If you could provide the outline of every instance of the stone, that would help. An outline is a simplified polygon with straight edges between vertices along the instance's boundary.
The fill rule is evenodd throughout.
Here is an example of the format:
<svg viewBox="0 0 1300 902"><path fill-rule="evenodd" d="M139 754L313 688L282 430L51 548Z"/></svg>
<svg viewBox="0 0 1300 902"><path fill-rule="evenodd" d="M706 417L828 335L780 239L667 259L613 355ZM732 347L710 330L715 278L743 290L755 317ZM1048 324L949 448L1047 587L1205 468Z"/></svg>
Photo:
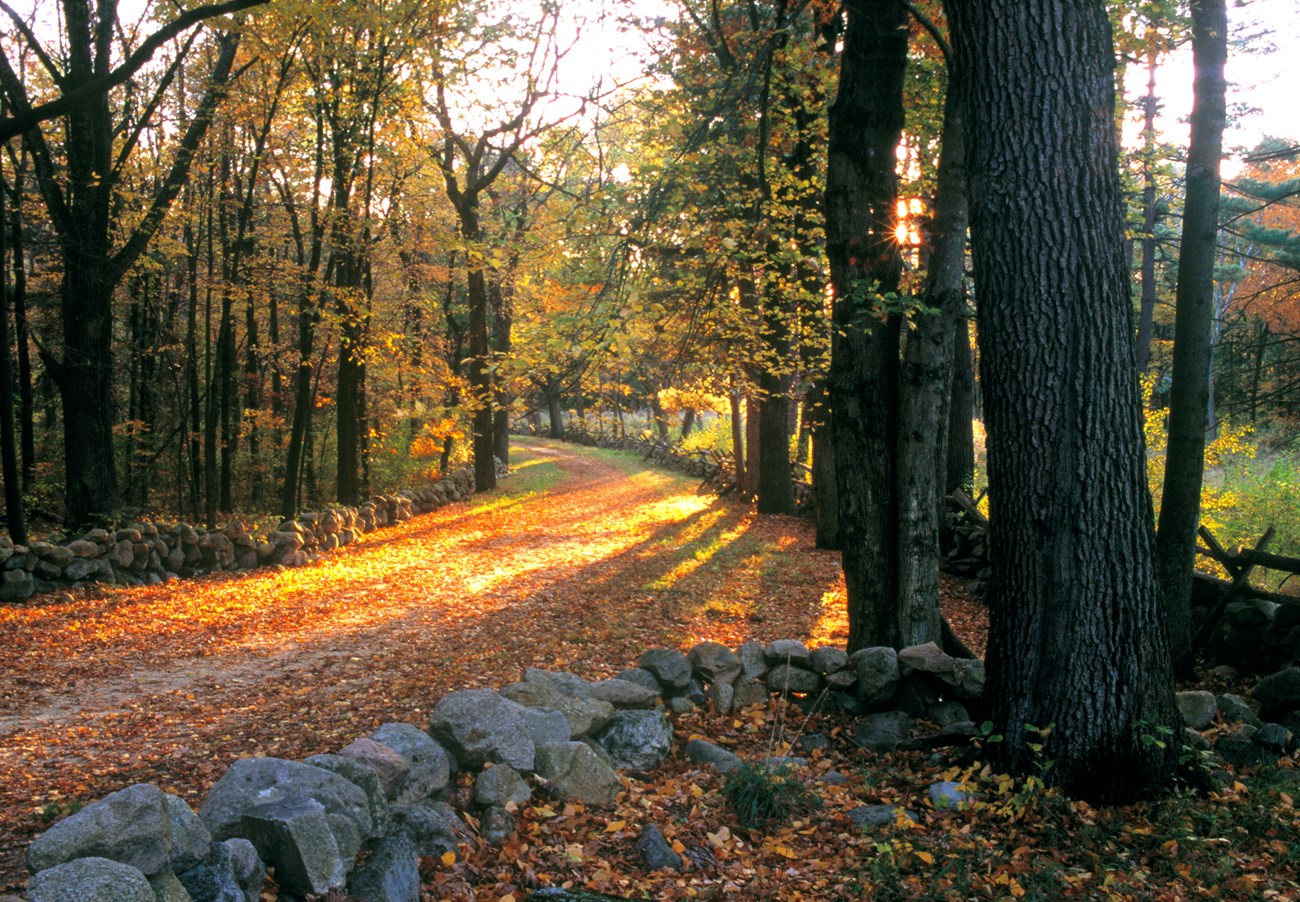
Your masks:
<svg viewBox="0 0 1300 902"><path fill-rule="evenodd" d="M1252 738L1255 743L1271 751L1282 754L1290 750L1294 744L1294 738L1291 732L1282 724L1274 723L1265 723L1260 726Z"/></svg>
<svg viewBox="0 0 1300 902"><path fill-rule="evenodd" d="M647 670L638 667L624 670L615 675L614 679L630 682L652 690L658 695L662 693L663 686L655 675Z"/></svg>
<svg viewBox="0 0 1300 902"><path fill-rule="evenodd" d="M599 744L609 755L615 767L619 769L650 770L663 761L671 751L672 725L660 711L617 711L607 726L594 737Z"/></svg>
<svg viewBox="0 0 1300 902"><path fill-rule="evenodd" d="M414 843L418 854L422 857L438 858L447 852L456 852L459 844L471 841L470 830L447 803L423 801L412 805L394 805L391 811L391 822L390 835L403 835Z"/></svg>
<svg viewBox="0 0 1300 902"><path fill-rule="evenodd" d="M96 556L100 553L100 547L96 543L88 541L84 539L77 539L68 543L66 547L78 558L88 558Z"/></svg>
<svg viewBox="0 0 1300 902"><path fill-rule="evenodd" d="M741 677L752 679L761 677L766 674L767 664L765 654L765 648L762 644L755 642L747 642L737 648L736 653L742 668Z"/></svg>
<svg viewBox="0 0 1300 902"><path fill-rule="evenodd" d="M504 844L517 830L515 818L507 809L499 805L493 805L484 810L480 818L480 832L485 841L491 845L498 846Z"/></svg>
<svg viewBox="0 0 1300 902"><path fill-rule="evenodd" d="M559 711L530 708L525 708L523 715L525 725L536 747L552 744L565 743L573 739L567 718Z"/></svg>
<svg viewBox="0 0 1300 902"><path fill-rule="evenodd" d="M275 758L244 758L236 761L211 789L198 814L217 841L243 834L245 814L269 804L284 801L314 800L322 806L326 814L334 814L353 823L360 838L366 840L374 833L369 801L363 791L349 780L330 771L298 762Z"/></svg>
<svg viewBox="0 0 1300 902"><path fill-rule="evenodd" d="M408 767L407 775L387 798L394 803L411 804L442 790L449 784L453 766L450 754L427 733L413 725L399 722L388 722L376 729L368 738L392 750L402 758Z"/></svg>
<svg viewBox="0 0 1300 902"><path fill-rule="evenodd" d="M524 682L538 682L552 687L563 694L576 698L592 698L591 687L591 682L573 673L560 671L550 671L529 667L525 669Z"/></svg>
<svg viewBox="0 0 1300 902"><path fill-rule="evenodd" d="M849 657L848 663L857 673L856 696L866 704L875 704L889 699L897 690L901 680L901 676L896 650L886 647L874 647L859 650Z"/></svg>
<svg viewBox="0 0 1300 902"><path fill-rule="evenodd" d="M708 699L717 714L726 715L730 713L734 705L735 689L733 683L713 683L708 690Z"/></svg>
<svg viewBox="0 0 1300 902"><path fill-rule="evenodd" d="M651 871L666 870L681 871L683 867L683 860L674 850L658 826L654 824L646 824L642 830L636 846L641 855L647 869Z"/></svg>
<svg viewBox="0 0 1300 902"><path fill-rule="evenodd" d="M808 753L829 750L833 744L831 738L823 733L813 732L799 735L795 740L794 746L801 751Z"/></svg>
<svg viewBox="0 0 1300 902"><path fill-rule="evenodd" d="M743 678L734 684L733 701L733 710L758 704L767 704L770 694L765 684L761 678Z"/></svg>
<svg viewBox="0 0 1300 902"><path fill-rule="evenodd" d="M809 665L811 655L804 643L794 639L781 639L769 643L764 650L764 656L768 665L785 664L805 667Z"/></svg>
<svg viewBox="0 0 1300 902"><path fill-rule="evenodd" d="M368 764L353 758L340 755L316 755L305 758L303 763L330 771L337 774L355 785L365 793L368 803L374 835L382 834L387 827L388 811L387 799L377 772Z"/></svg>
<svg viewBox="0 0 1300 902"><path fill-rule="evenodd" d="M904 712L896 711L869 715L854 725L851 734L851 741L862 748L878 753L893 752L902 740L908 737L914 725L911 717Z"/></svg>
<svg viewBox="0 0 1300 902"><path fill-rule="evenodd" d="M696 738L687 742L682 751L686 758L695 764L712 767L720 773L729 773L740 768L743 764L743 760L736 754L707 740Z"/></svg>
<svg viewBox="0 0 1300 902"><path fill-rule="evenodd" d="M520 773L507 765L496 765L483 770L475 779L473 796L475 804L484 807L503 806L510 802L521 805L527 802L532 796L532 791L527 782Z"/></svg>
<svg viewBox="0 0 1300 902"><path fill-rule="evenodd" d="M154 892L147 878L140 870L129 865L103 858L94 856L76 859L38 872L28 881L27 898L31 902L155 902Z"/></svg>
<svg viewBox="0 0 1300 902"><path fill-rule="evenodd" d="M192 902L192 898L173 872L165 871L159 874L147 878L154 895L155 902Z"/></svg>
<svg viewBox="0 0 1300 902"><path fill-rule="evenodd" d="M821 646L811 651L809 664L811 670L818 674L827 675L843 670L847 664L848 655L844 650L833 646Z"/></svg>
<svg viewBox="0 0 1300 902"><path fill-rule="evenodd" d="M688 652L688 659L695 673L708 682L730 684L741 674L742 669L740 660L734 652L724 645L714 642L704 642L696 645Z"/></svg>
<svg viewBox="0 0 1300 902"><path fill-rule="evenodd" d="M535 680L526 680L503 686L499 692L502 697L525 708L560 711L568 721L571 737L578 738L594 733L606 724L615 709L610 702L591 697L590 691L586 697L578 697L565 692L553 684Z"/></svg>
<svg viewBox="0 0 1300 902"><path fill-rule="evenodd" d="M692 673L692 667L686 656L675 650L659 648L646 651L638 659L638 666L654 675L662 685L670 689L684 689L689 685Z"/></svg>
<svg viewBox="0 0 1300 902"><path fill-rule="evenodd" d="M607 679L592 684L591 693L592 698L609 703L616 708L630 709L653 708L660 695L659 690L621 679Z"/></svg>
<svg viewBox="0 0 1300 902"><path fill-rule="evenodd" d="M0 577L0 601L19 601L27 599L35 593L36 585L34 576L25 570L7 570Z"/></svg>
<svg viewBox="0 0 1300 902"><path fill-rule="evenodd" d="M870 705L875 711L885 711L900 710L915 718L925 717L928 711L937 701L936 694L931 692L923 693L914 681L909 680L900 682L894 694L882 701Z"/></svg>
<svg viewBox="0 0 1300 902"><path fill-rule="evenodd" d="M675 715L686 715L695 711L697 707L696 703L686 696L678 696L671 698L668 702L668 709Z"/></svg>
<svg viewBox="0 0 1300 902"><path fill-rule="evenodd" d="M857 686L858 678L856 671L851 668L846 667L845 669L838 670L825 676L826 682L831 688L843 690L848 690Z"/></svg>
<svg viewBox="0 0 1300 902"><path fill-rule="evenodd" d="M858 826L862 828L895 826L905 824L914 824L918 821L916 815L900 807L882 804L875 804L858 807L850 810L847 815L851 821Z"/></svg>
<svg viewBox="0 0 1300 902"><path fill-rule="evenodd" d="M1215 746L1215 751L1225 762L1238 768L1253 767L1265 762L1268 756L1267 750L1255 743L1251 739L1234 736L1226 736L1219 739Z"/></svg>
<svg viewBox="0 0 1300 902"><path fill-rule="evenodd" d="M549 790L560 799L598 806L608 806L613 804L622 784L618 774L588 746L580 741L539 747L536 756L536 773L545 781Z"/></svg>
<svg viewBox="0 0 1300 902"><path fill-rule="evenodd" d="M783 694L792 693L811 694L819 692L823 685L823 678L818 674L802 668L782 663L776 665L769 670L765 679L765 684L770 691L779 692Z"/></svg>
<svg viewBox="0 0 1300 902"><path fill-rule="evenodd" d="M297 895L322 894L344 886L346 873L353 862L342 857L324 805L312 798L299 796L276 800L252 807L243 813L239 829L254 846L262 859L275 870L276 881L281 890Z"/></svg>
<svg viewBox="0 0 1300 902"><path fill-rule="evenodd" d="M961 809L971 801L972 797L960 784L952 781L940 781L931 785L928 790L928 797L933 807L937 810L946 810Z"/></svg>
<svg viewBox="0 0 1300 902"><path fill-rule="evenodd" d="M94 558L79 558L68 565L64 570L64 578L78 583L99 573L99 560Z"/></svg>
<svg viewBox="0 0 1300 902"><path fill-rule="evenodd" d="M163 801L171 824L172 842L169 865L170 870L177 872L188 869L202 861L207 857L212 840L210 832L196 813L180 798L164 792Z"/></svg>
<svg viewBox="0 0 1300 902"><path fill-rule="evenodd" d="M1229 603L1224 610L1223 619L1226 624L1246 630L1252 630L1264 628L1272 622L1279 605L1262 599L1246 599Z"/></svg>
<svg viewBox="0 0 1300 902"><path fill-rule="evenodd" d="M366 859L350 876L347 883L348 895L365 902L420 902L419 863L415 845L407 836L384 836L372 846Z"/></svg>
<svg viewBox="0 0 1300 902"><path fill-rule="evenodd" d="M393 748L370 738L363 737L355 740L337 753L343 757L348 757L368 766L374 770L380 782L385 797L390 800L395 800L400 789L407 781L412 767L401 754Z"/></svg>
<svg viewBox="0 0 1300 902"><path fill-rule="evenodd" d="M1216 703L1219 713L1223 720L1230 723L1247 723L1259 727L1261 722L1254 711L1244 699L1234 694L1226 693L1217 696Z"/></svg>
<svg viewBox="0 0 1300 902"><path fill-rule="evenodd" d="M1184 724L1196 730L1203 730L1209 727L1218 712L1217 701L1213 693L1208 691L1196 690L1177 692L1175 696L1176 705Z"/></svg>
<svg viewBox="0 0 1300 902"><path fill-rule="evenodd" d="M523 707L491 690L479 689L454 691L443 696L435 707L430 726L430 733L451 752L461 767L475 769L490 761L509 765L522 772L531 772L534 768L534 744L523 719Z"/></svg>
<svg viewBox="0 0 1300 902"><path fill-rule="evenodd" d="M942 727L971 721L971 717L966 707L957 701L945 701L930 706L927 713L928 718L936 724Z"/></svg>
<svg viewBox="0 0 1300 902"><path fill-rule="evenodd" d="M220 843L210 843L209 853L202 862L176 875L189 894L192 902L258 902L265 877L265 868L253 845L245 838L232 838Z"/></svg>
<svg viewBox="0 0 1300 902"><path fill-rule="evenodd" d="M131 866L147 877L170 869L173 845L172 824L164 793L154 784L137 784L111 794L53 825L33 841L28 850L27 861L29 869L35 873L81 858L103 858Z"/></svg>
<svg viewBox="0 0 1300 902"><path fill-rule="evenodd" d="M1261 704L1261 717L1272 720L1279 720L1292 711L1300 710L1300 667L1292 666L1266 677L1257 684L1252 692L1253 698Z"/></svg>
<svg viewBox="0 0 1300 902"><path fill-rule="evenodd" d="M908 647L899 651L897 656L901 675L905 677L915 673L926 674L953 690L953 694L958 698L973 699L982 697L985 677L983 660L957 659L943 652L936 643L930 642L922 645Z"/></svg>

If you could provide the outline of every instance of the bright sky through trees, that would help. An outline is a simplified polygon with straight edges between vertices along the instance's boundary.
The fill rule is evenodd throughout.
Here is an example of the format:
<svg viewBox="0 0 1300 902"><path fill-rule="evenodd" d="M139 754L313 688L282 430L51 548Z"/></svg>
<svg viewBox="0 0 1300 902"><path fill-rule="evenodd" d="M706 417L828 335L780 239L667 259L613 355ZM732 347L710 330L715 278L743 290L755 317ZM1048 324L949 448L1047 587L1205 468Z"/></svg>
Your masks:
<svg viewBox="0 0 1300 902"><path fill-rule="evenodd" d="M1245 40L1245 46L1230 45L1227 69L1230 125L1225 136L1225 150L1233 148L1250 149L1266 136L1300 141L1300 116L1296 114L1295 92L1300 86L1300 0L1250 0L1228 6L1233 41ZM1193 72L1190 41L1163 63L1157 75L1157 92L1162 103L1157 125L1167 141L1185 146L1188 138L1187 118L1191 110ZM1130 100L1146 92L1145 71L1138 65L1129 68L1126 93ZM1141 127L1139 117L1130 119L1128 139L1135 142ZM1224 174L1231 177L1241 166L1231 156L1224 164Z"/></svg>

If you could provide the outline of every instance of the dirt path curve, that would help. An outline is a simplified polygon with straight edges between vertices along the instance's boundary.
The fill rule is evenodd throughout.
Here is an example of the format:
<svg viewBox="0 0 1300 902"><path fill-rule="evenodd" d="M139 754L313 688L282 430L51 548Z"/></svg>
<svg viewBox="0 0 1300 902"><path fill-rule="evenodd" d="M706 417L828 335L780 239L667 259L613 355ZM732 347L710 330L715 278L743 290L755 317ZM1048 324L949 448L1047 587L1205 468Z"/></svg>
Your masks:
<svg viewBox="0 0 1300 902"><path fill-rule="evenodd" d="M389 719L424 724L433 704L446 690L507 683L528 666L563 668L594 676L618 671L645 648L714 639L728 644L789 636L844 641L838 555L814 550L810 524L791 518L754 516L748 507L698 494L692 480L642 468L633 457L537 441L520 443L515 474L497 491L371 535L309 568L212 577L146 589L118 590L60 605L43 598L0 609L0 889L22 886L24 846L57 814L135 782L152 781L198 805L208 787L236 757L258 754L297 757L334 750Z"/></svg>

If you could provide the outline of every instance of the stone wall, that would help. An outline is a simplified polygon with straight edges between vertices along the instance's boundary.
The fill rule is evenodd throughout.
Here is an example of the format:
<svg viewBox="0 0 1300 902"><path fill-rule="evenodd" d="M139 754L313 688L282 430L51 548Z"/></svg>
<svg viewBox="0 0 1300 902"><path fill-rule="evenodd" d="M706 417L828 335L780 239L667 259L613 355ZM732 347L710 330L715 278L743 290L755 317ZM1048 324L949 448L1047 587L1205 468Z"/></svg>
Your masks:
<svg viewBox="0 0 1300 902"><path fill-rule="evenodd" d="M355 541L362 534L412 518L473 494L473 473L465 468L418 490L405 490L372 498L356 507L336 507L301 514L293 520L285 520L264 536L251 535L246 524L237 521L212 531L181 523L136 522L112 531L98 528L65 543L35 542L16 547L8 537L0 537L0 602L23 600L30 596L92 582L132 586L147 585L213 572L249 570L270 565L293 567L315 561L320 554Z"/></svg>
<svg viewBox="0 0 1300 902"><path fill-rule="evenodd" d="M181 799L147 783L130 786L87 806L52 826L28 848L29 902L90 899L126 902L258 902L270 866L282 898L317 897L343 890L362 902L419 902L419 859L447 860L469 842L502 843L516 831L514 812L540 791L557 800L598 807L612 806L625 787L622 771L645 774L675 754L673 717L705 704L721 714L783 693L805 708L866 715L853 729L853 743L878 752L906 747L916 717L942 723L945 735L963 736L973 729L966 705L977 705L983 686L982 662L951 659L932 644L908 649L868 649L851 655L830 646L811 650L797 640L751 643L736 648L705 642L687 652L653 648L613 678L590 681L571 673L526 669L521 680L496 689L459 690L441 697L426 725L391 722L333 752L298 760L241 758L212 786L197 814ZM694 765L729 772L745 763L736 754L697 736L675 750ZM685 865L654 824L647 823L637 844L649 870ZM759 766L799 767L805 759L756 760Z"/></svg>

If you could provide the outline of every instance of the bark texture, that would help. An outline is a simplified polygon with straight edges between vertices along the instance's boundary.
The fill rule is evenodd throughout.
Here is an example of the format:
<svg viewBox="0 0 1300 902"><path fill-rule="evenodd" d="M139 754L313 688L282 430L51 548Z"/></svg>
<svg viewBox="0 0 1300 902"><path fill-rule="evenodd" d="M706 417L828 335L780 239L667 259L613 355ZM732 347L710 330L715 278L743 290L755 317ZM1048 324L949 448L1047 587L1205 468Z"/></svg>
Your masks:
<svg viewBox="0 0 1300 902"><path fill-rule="evenodd" d="M1150 499L1146 488L1140 405L1135 369L1114 119L1113 42L1103 0L949 0L958 71L968 118L970 202L988 444L991 511L990 637L987 661L991 714L1006 738L994 751L1006 766L1024 770L1034 762L1032 725L1052 729L1042 757L1055 762L1048 778L1080 797L1111 804L1129 801L1161 785L1173 770L1175 749L1142 742L1158 725L1177 729L1172 673L1154 573Z"/></svg>
<svg viewBox="0 0 1300 902"><path fill-rule="evenodd" d="M932 250L922 302L927 311L918 313L906 339L900 391L899 464L899 620L900 642L903 647L938 640L941 635L938 576L940 551L938 541L945 496L948 414L952 379L953 343L959 320L965 261L967 218L964 160L965 126L952 82L947 96L932 232Z"/></svg>
<svg viewBox="0 0 1300 902"><path fill-rule="evenodd" d="M852 0L846 4L847 18L838 95L830 110L826 237L834 295L832 355L828 384L831 438L836 469L840 533L850 618L849 650L897 643L897 482L896 459L900 314L884 309L881 297L897 289L902 264L893 235L897 194L895 152L904 122L902 92L908 42L907 10L892 0Z"/></svg>

